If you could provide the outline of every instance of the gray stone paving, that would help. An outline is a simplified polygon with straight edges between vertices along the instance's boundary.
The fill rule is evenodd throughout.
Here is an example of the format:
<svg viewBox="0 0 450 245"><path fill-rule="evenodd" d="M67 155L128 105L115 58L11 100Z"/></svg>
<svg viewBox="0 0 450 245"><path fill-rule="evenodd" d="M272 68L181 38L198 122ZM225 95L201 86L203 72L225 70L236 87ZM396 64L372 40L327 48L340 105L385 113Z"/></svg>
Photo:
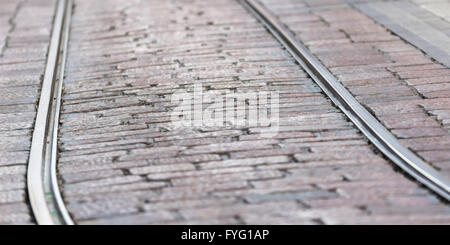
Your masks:
<svg viewBox="0 0 450 245"><path fill-rule="evenodd" d="M450 3L447 1L416 1L418 5L413 2L406 0L400 0L398 1L351 1L355 7L368 16L385 26L398 35L422 50L440 63L450 67Z"/></svg>
<svg viewBox="0 0 450 245"><path fill-rule="evenodd" d="M34 121L41 79L44 70L46 54L50 33L55 1L43 0L22 1L12 0L5 0L0 3L0 104L0 224L29 224L33 222L30 209L27 204L26 181L26 168L31 140L32 129L34 125Z"/></svg>
<svg viewBox="0 0 450 245"><path fill-rule="evenodd" d="M450 1L448 0L412 0L412 2L416 3L416 4L430 12L437 16L438 16L448 22L450 22Z"/></svg>
<svg viewBox="0 0 450 245"><path fill-rule="evenodd" d="M450 208L426 189L406 178L381 157L331 103L267 31L235 1L212 0L154 1L124 1L120 0L98 1L76 0L65 80L60 131L60 148L58 169L62 183L62 191L70 213L78 224L349 224L450 223ZM189 126L179 129L172 128L170 115L174 107L169 98L180 89L189 89L200 82L205 90L221 93L229 91L278 91L280 95L280 132L271 138L260 139L262 127L213 127ZM378 60L381 56L369 53L370 59ZM234 107L225 106L224 111L234 111ZM329 38L340 38L331 33ZM349 65L356 61L347 59Z"/></svg>

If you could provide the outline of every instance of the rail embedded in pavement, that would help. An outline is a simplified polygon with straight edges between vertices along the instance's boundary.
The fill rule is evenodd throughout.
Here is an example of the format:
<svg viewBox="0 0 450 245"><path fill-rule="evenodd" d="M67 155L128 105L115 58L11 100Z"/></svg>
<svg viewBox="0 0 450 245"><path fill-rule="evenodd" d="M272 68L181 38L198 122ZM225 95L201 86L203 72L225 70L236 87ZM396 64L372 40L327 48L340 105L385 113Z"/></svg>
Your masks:
<svg viewBox="0 0 450 245"><path fill-rule="evenodd" d="M318 59L311 54L304 45L299 42L267 9L255 0L241 0L241 3L265 25L268 29L289 52L321 88L337 107L339 107L373 144L392 161L403 170L410 175L445 199L450 201L450 181L408 149L399 143L395 136L390 133L375 117L371 115L329 71L326 67L321 64Z"/></svg>

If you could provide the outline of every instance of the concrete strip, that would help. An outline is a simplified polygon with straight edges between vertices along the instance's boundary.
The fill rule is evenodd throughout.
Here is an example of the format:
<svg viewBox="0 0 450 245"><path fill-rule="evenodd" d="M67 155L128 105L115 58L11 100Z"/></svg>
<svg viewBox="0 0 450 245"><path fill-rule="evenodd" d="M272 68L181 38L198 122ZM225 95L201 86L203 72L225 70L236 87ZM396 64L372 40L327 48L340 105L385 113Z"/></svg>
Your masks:
<svg viewBox="0 0 450 245"><path fill-rule="evenodd" d="M425 12L422 9L407 2L402 1L394 3L386 2L377 2L354 4L353 5L365 14L372 18L392 31L409 42L421 49L426 53L439 62L450 68L450 38L446 33L435 27L429 24L422 19L415 17L418 15L412 13L412 9L416 10L413 12Z"/></svg>

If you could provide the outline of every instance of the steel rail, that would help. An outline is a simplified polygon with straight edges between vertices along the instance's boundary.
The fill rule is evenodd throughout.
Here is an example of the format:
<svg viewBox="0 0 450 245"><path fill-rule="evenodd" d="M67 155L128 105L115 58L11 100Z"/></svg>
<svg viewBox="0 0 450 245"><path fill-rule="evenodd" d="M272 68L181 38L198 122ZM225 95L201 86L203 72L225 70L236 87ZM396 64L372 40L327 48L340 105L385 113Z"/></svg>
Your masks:
<svg viewBox="0 0 450 245"><path fill-rule="evenodd" d="M72 4L72 0L58 0L52 30L46 66L41 91L36 119L33 133L27 173L27 179L28 195L34 216L38 224L45 225L65 224L69 225L74 224L63 202L59 188L56 174L57 138L61 97L67 46L68 42L70 23Z"/></svg>
<svg viewBox="0 0 450 245"><path fill-rule="evenodd" d="M269 31L286 49L319 86L332 101L359 129L379 150L393 162L404 171L448 201L450 201L450 182L436 170L408 149L401 145L397 139L349 93L349 92L320 62L317 58L313 56L307 48L302 44L261 4L255 0L239 0L243 6L247 8Z"/></svg>

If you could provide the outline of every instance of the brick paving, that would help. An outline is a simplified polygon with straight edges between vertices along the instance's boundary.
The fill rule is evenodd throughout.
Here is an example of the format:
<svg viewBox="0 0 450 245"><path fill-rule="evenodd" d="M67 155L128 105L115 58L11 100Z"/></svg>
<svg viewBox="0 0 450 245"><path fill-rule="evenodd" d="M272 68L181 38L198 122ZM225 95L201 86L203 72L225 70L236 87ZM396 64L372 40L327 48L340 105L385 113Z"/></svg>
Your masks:
<svg viewBox="0 0 450 245"><path fill-rule="evenodd" d="M450 224L450 207L417 183L407 178L380 155L329 100L272 36L237 1L211 0L152 1L122 0L95 1L75 0L61 116L58 172L61 178L63 194L69 211L78 224L434 224ZM438 167L448 161L448 100L444 90L434 88L433 84L447 84L445 69L355 11L336 1L264 1L277 13L296 24L294 29L339 77L365 103L409 146L423 157L442 158L432 163ZM181 89L192 89L194 84L202 84L205 90L221 93L228 91L277 91L280 95L280 132L272 138L260 139L261 127L205 127L194 126L177 129L171 127L172 95ZM313 3L325 5L337 2L336 9L307 11L299 15L296 11ZM334 11L338 11L348 22L334 22ZM435 76L419 72L417 68L432 70ZM360 25L351 24L355 20L361 21ZM338 28L347 28L348 34ZM225 107L226 112L234 107Z"/></svg>
<svg viewBox="0 0 450 245"><path fill-rule="evenodd" d="M41 0L25 1L5 0L1 2L0 15L0 224L29 224L34 222L29 207L26 202L26 167L31 141L31 137L39 94L41 78L44 72L46 54L52 23L55 1Z"/></svg>
<svg viewBox="0 0 450 245"><path fill-rule="evenodd" d="M263 0L264 4L286 24L296 35L349 90L367 108L389 129L399 138L401 142L437 169L445 176L450 177L450 69L434 61L415 47L401 39L376 23L341 0L310 1L306 0L292 1L285 0L281 1Z"/></svg>

